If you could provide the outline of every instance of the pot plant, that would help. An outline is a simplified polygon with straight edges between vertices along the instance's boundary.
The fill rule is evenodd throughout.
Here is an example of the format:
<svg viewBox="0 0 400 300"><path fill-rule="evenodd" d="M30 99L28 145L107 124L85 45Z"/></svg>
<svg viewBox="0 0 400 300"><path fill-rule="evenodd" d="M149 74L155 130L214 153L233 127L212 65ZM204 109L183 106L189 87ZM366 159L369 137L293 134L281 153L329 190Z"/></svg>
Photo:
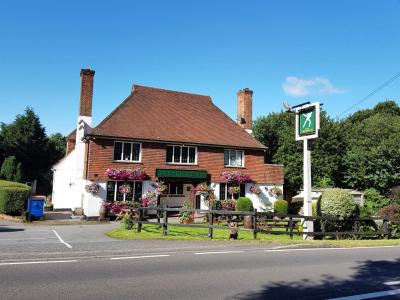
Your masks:
<svg viewBox="0 0 400 300"><path fill-rule="evenodd" d="M239 197L237 201L236 202L236 211L251 212L253 212L254 209L253 206L251 199L247 197ZM247 229L253 229L253 215L245 215L243 219L244 228Z"/></svg>
<svg viewBox="0 0 400 300"><path fill-rule="evenodd" d="M194 222L193 213L194 212L188 211L181 211L179 214L179 219L180 223L185 224L191 224ZM182 206L182 209L190 209L192 208L190 204L186 201L185 201Z"/></svg>

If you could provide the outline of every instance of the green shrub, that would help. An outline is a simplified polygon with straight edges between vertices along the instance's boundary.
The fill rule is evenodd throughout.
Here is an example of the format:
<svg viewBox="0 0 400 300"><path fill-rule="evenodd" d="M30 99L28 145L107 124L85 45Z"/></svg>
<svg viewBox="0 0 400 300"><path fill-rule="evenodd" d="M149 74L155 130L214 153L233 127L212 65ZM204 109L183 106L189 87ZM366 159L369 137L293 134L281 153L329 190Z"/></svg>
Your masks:
<svg viewBox="0 0 400 300"><path fill-rule="evenodd" d="M320 203L321 209L321 214L326 216L337 217L341 219L347 219L353 217L357 215L357 206L352 195L348 192L341 189L335 188L333 189L329 189L324 192L321 197Z"/></svg>
<svg viewBox="0 0 400 300"><path fill-rule="evenodd" d="M246 197L239 197L237 201L236 202L236 211L246 211L244 212L252 211L254 210L253 205L253 204L250 198Z"/></svg>
<svg viewBox="0 0 400 300"><path fill-rule="evenodd" d="M274 203L274 211L278 216L282 217L288 214L288 202L285 200L276 200Z"/></svg>
<svg viewBox="0 0 400 300"><path fill-rule="evenodd" d="M303 206L304 201L302 200L304 199L291 199L293 200L289 203L288 212L289 214L298 215L300 211Z"/></svg>
<svg viewBox="0 0 400 300"><path fill-rule="evenodd" d="M0 213L9 214L20 214L24 211L26 199L29 197L30 192L30 188L28 186L22 187L24 186L0 186Z"/></svg>

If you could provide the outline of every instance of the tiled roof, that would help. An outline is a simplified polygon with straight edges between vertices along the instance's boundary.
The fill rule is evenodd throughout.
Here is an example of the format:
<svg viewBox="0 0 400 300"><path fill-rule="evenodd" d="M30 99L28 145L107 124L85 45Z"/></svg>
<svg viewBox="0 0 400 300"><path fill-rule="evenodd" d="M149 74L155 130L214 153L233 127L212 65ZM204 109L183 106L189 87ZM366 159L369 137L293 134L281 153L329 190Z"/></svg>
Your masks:
<svg viewBox="0 0 400 300"><path fill-rule="evenodd" d="M211 98L206 96L135 85L132 94L126 99L108 116L96 127L92 131L91 135L100 136L139 139L156 141L177 142L249 148L258 148L265 149L266 147L255 139L212 103Z"/></svg>

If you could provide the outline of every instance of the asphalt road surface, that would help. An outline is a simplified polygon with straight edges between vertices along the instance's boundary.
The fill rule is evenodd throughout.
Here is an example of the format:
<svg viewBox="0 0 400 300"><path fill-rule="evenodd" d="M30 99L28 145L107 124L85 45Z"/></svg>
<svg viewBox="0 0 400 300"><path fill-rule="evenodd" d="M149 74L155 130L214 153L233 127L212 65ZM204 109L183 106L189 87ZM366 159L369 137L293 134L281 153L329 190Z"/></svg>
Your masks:
<svg viewBox="0 0 400 300"><path fill-rule="evenodd" d="M351 297L346 299L400 299L400 248L394 247L343 249L281 247L277 245L211 242L161 241L116 241L107 237L102 233L118 224L96 225L43 226L30 226L0 223L0 299L192 299L333 299L343 297Z"/></svg>

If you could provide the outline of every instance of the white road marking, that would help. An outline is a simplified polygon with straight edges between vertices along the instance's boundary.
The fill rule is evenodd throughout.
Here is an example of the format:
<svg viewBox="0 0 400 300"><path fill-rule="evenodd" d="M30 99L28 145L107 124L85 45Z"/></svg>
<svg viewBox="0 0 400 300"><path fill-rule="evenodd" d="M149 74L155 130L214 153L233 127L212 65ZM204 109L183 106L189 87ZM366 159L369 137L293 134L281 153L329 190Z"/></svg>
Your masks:
<svg viewBox="0 0 400 300"><path fill-rule="evenodd" d="M385 285L400 285L400 281L390 281L388 282L384 282Z"/></svg>
<svg viewBox="0 0 400 300"><path fill-rule="evenodd" d="M364 246L366 247L354 247L342 248L336 247L316 248L309 248L289 249L267 249L263 251L266 252L283 252L302 251L312 251L331 250L346 250L365 249L390 248L399 247L397 246L386 246L374 247L370 247Z"/></svg>
<svg viewBox="0 0 400 300"><path fill-rule="evenodd" d="M335 298L327 299L330 300L354 300L369 299L381 297L390 296L400 294L400 289L394 289L396 290L392 290L377 292L369 293L356 295L344 297Z"/></svg>
<svg viewBox="0 0 400 300"><path fill-rule="evenodd" d="M162 254L164 255L151 255L139 256L123 257L118 257L108 258L111 260L117 260L134 259L150 258L163 257L168 257L171 255L167 254Z"/></svg>
<svg viewBox="0 0 400 300"><path fill-rule="evenodd" d="M61 237L56 231L57 230L53 230L54 233L62 244L64 244L66 247L71 248L72 248L72 246L64 241Z"/></svg>
<svg viewBox="0 0 400 300"><path fill-rule="evenodd" d="M238 253L242 253L245 251L212 251L208 252L197 252L193 254L196 255L200 255L217 254L223 254Z"/></svg>
<svg viewBox="0 0 400 300"><path fill-rule="evenodd" d="M0 239L0 241L9 241L14 240L18 241L33 240L47 240L52 238L24 238L16 239L10 238L6 238L4 239Z"/></svg>
<svg viewBox="0 0 400 300"><path fill-rule="evenodd" d="M0 263L0 266L11 265L20 265L37 264L45 264L58 263L62 263L77 262L77 260L59 260L57 261L30 261L18 262Z"/></svg>

